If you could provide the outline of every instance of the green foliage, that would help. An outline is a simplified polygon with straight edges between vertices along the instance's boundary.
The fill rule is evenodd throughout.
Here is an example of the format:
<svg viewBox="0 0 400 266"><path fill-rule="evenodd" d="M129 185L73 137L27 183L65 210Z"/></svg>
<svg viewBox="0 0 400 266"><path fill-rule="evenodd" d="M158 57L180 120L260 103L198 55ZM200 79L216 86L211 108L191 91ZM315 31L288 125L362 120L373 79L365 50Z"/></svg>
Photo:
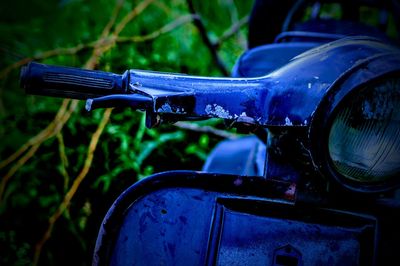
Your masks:
<svg viewBox="0 0 400 266"><path fill-rule="evenodd" d="M91 257L99 227L106 212L118 195L136 181L156 172L177 169L187 169L200 170L205 158L215 144L223 138L218 136L182 129L169 125L150 130L145 127L144 114L127 109L121 110L115 109L99 141L90 170L67 209L55 224L50 238L43 248L39 263L45 265L86 265L91 263ZM34 248L46 230L49 218L56 210L74 181L84 166L90 141L103 116L102 109L87 114L83 107L84 103L80 103L59 134L43 142L34 155L9 179L0 205L0 265L30 265L34 256ZM82 67L92 54L93 44L100 36L112 15L116 3L122 1L98 0L0 1L0 71L25 58L39 57L43 63ZM126 42L116 43L99 57L97 69L118 73L132 68L216 76L221 75L194 25L188 22L167 33L143 42ZM25 95L18 85L19 67L3 75L0 81L0 161L5 160L25 143L49 125L60 107L61 99ZM152 4L122 29L120 36L146 36L180 17L189 14L185 0L159 0ZM194 1L212 40L216 41L230 26L248 14L252 1L219 0L215 1ZM219 53L229 70L245 47L245 28L223 42L219 49ZM127 1L123 3L116 20L116 25L142 1ZM9 165L0 170L0 176L5 177L21 156ZM213 121L206 125L222 128L222 123ZM43 56L44 52L59 49L50 56ZM61 48L74 48L83 47L66 53Z"/></svg>

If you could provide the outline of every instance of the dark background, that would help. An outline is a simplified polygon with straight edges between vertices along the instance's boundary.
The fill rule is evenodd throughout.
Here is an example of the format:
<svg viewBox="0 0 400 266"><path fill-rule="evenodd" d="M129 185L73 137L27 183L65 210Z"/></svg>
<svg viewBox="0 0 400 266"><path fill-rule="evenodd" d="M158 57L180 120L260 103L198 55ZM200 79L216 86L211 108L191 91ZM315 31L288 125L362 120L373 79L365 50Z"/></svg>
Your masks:
<svg viewBox="0 0 400 266"><path fill-rule="evenodd" d="M196 27L190 19L188 4L185 0L167 0L149 1L148 6L133 14L133 10L147 1L117 0L69 0L31 1L0 1L0 174L1 178L0 211L0 265L91 265L92 253L100 224L106 212L118 195L129 186L138 180L156 172L177 169L189 169L200 170L207 155L215 144L226 137L217 131L225 126L219 121L196 122L194 130L184 129L185 125L166 125L150 131L144 127L144 114L127 109L123 110L114 109L104 128L98 128L105 116L105 110L98 110L88 113L84 110L84 102L73 103L54 98L26 95L19 85L19 74L21 66L32 60L44 63L96 69L118 73L134 68L187 73L197 75L222 76L223 71ZM215 1L194 1L193 5L201 18L207 34L218 56L228 73L238 57L246 48L246 17L250 12L252 1L219 0ZM64 113L56 117L57 112L62 112L63 104L66 108ZM108 24L110 29L103 33Z"/></svg>

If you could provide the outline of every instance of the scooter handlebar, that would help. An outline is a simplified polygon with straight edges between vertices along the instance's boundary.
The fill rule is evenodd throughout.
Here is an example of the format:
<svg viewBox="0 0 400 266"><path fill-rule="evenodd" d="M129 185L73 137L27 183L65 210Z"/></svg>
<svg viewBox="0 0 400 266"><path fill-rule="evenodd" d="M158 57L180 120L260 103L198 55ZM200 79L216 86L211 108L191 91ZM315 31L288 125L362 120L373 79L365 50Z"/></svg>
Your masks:
<svg viewBox="0 0 400 266"><path fill-rule="evenodd" d="M80 69L78 68L54 66L42 64L34 62L30 62L28 65L22 68L20 78L21 87L25 89L27 93L32 94L78 99L85 99L114 94L124 94L127 90L127 78L122 75L101 71Z"/></svg>

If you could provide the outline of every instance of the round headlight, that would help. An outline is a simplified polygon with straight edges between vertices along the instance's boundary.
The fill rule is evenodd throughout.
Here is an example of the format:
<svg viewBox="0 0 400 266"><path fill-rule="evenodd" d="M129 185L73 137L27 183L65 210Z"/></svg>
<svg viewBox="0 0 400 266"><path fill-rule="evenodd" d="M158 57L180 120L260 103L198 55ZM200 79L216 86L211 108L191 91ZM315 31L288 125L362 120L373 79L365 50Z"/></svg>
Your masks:
<svg viewBox="0 0 400 266"><path fill-rule="evenodd" d="M334 116L328 136L328 150L331 167L340 175L351 182L366 184L372 184L385 182L394 178L400 178L400 78L392 78L372 84L358 90L354 91L347 96L336 109L336 115Z"/></svg>

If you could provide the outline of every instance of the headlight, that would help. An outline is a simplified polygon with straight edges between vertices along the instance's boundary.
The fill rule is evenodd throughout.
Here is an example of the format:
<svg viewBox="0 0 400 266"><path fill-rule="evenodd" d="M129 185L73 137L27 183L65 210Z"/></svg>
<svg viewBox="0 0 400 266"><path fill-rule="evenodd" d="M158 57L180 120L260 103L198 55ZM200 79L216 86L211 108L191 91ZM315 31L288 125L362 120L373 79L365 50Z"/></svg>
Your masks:
<svg viewBox="0 0 400 266"><path fill-rule="evenodd" d="M394 178L399 178L400 170L400 78L392 78L387 80L375 83L355 91L346 96L336 109L337 111L333 118L328 137L328 151L331 166L338 174L353 182L367 184L382 183Z"/></svg>
<svg viewBox="0 0 400 266"><path fill-rule="evenodd" d="M379 72L368 71L374 68L368 67L358 68L347 75L343 75L341 79L332 86L315 112L310 128L311 154L314 164L325 177L346 188L352 191L367 193L383 192L400 186L400 69L390 72L383 71ZM396 63L396 67L400 66Z"/></svg>

